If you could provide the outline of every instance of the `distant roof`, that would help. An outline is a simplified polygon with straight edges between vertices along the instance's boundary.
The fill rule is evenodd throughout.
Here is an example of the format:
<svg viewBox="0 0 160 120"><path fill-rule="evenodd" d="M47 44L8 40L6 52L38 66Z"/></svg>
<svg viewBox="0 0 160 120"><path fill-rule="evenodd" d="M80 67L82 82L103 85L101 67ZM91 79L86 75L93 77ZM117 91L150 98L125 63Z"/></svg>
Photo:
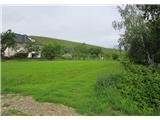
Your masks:
<svg viewBox="0 0 160 120"><path fill-rule="evenodd" d="M26 35L23 35L15 33L16 38L16 42L19 43L26 43L29 39L30 38Z"/></svg>
<svg viewBox="0 0 160 120"><path fill-rule="evenodd" d="M31 42L35 45L43 45L41 43L31 38L31 36L19 34L17 33L15 33L15 35L16 39L15 39L17 43L24 44L22 43L27 43L27 41L33 41Z"/></svg>

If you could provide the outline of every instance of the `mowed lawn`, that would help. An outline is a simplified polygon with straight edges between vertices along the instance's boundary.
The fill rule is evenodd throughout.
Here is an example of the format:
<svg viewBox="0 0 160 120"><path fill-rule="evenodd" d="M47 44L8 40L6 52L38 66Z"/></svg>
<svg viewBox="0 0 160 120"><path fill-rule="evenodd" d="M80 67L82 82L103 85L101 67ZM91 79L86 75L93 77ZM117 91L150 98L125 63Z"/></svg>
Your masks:
<svg viewBox="0 0 160 120"><path fill-rule="evenodd" d="M39 101L59 103L75 108L77 112L83 115L123 115L124 113L113 104L111 99L106 99L98 98L95 91L95 86L97 78L103 75L120 73L123 69L119 62L113 61L36 61L38 60L30 61L22 61L10 60L8 61L3 61L1 67L2 65L2 93L19 93L23 95L28 95ZM113 94L111 90L107 92L111 92L110 96L114 96L114 92Z"/></svg>

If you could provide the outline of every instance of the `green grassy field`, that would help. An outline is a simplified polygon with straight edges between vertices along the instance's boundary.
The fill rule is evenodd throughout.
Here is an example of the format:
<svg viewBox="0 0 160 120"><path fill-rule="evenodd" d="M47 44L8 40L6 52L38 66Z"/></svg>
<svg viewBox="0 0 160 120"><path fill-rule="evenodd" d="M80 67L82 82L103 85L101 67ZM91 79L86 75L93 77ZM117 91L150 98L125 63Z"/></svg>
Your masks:
<svg viewBox="0 0 160 120"><path fill-rule="evenodd" d="M135 114L131 111L127 110L131 108L130 102L123 100L116 90L115 92L113 88L108 89L108 95L104 97L98 97L95 91L95 86L97 78L98 78L104 75L116 74L122 72L123 68L119 62L115 61L35 61L22 61L11 60L7 61L2 61L2 93L19 93L23 95L28 95L34 98L39 101L44 101L48 102L61 103L65 105L70 106L76 109L76 111L83 115L120 115Z"/></svg>

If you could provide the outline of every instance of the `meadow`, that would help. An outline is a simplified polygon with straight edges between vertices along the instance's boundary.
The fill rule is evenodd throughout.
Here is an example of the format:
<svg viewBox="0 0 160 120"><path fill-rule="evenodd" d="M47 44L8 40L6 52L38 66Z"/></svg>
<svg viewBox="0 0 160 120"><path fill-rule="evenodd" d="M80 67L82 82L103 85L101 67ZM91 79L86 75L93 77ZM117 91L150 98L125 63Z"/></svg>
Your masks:
<svg viewBox="0 0 160 120"><path fill-rule="evenodd" d="M108 88L108 95L104 97L97 95L95 88L97 79L105 75L105 76L113 74L117 74L123 71L123 68L119 62L115 61L42 61L32 60L28 61L24 60L19 61L17 60L11 60L7 61L2 61L2 93L18 93L24 95L31 96L38 101L43 101L47 102L60 103L75 108L77 112L83 115L122 115L133 114L133 112L129 111L132 105L128 106L129 102L127 104L114 88Z"/></svg>

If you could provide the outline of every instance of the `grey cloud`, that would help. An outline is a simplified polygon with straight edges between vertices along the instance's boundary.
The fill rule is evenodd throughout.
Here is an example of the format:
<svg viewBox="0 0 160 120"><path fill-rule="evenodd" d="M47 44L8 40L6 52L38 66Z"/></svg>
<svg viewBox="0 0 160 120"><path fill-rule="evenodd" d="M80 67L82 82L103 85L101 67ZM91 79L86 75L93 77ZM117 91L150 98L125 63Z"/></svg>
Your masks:
<svg viewBox="0 0 160 120"><path fill-rule="evenodd" d="M116 6L3 6L2 11L2 17L3 31L9 29L9 28L16 32L24 34L35 35L47 36L49 37L60 38L73 41L89 43L90 44L98 45L100 46L113 48L117 44L117 40L119 36L119 32L115 31L112 27L112 21L115 20L119 20L121 19L118 12L116 8Z"/></svg>

